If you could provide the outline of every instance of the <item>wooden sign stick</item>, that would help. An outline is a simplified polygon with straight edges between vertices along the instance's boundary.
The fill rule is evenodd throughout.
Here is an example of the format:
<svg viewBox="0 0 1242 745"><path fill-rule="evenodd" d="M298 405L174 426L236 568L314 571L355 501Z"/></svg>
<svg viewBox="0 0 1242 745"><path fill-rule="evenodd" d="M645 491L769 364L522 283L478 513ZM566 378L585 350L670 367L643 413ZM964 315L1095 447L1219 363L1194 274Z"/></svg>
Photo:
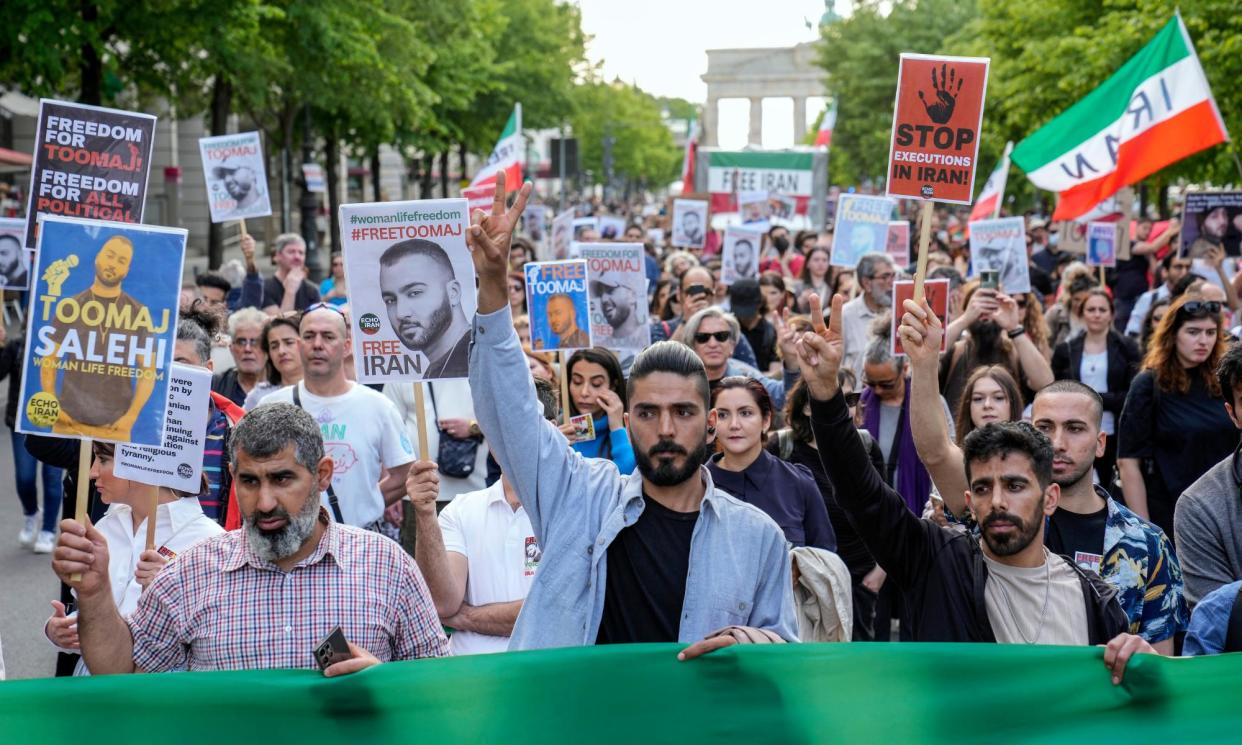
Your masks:
<svg viewBox="0 0 1242 745"><path fill-rule="evenodd" d="M417 433L419 456L422 460L432 460L429 452L427 420L425 406L423 382L413 382L417 418Z"/></svg>
<svg viewBox="0 0 1242 745"><path fill-rule="evenodd" d="M152 485L144 485L149 492L148 497L150 510L147 519L146 541L145 546L146 550L155 550L156 535L157 514L159 503L160 487Z"/></svg>
<svg viewBox="0 0 1242 745"><path fill-rule="evenodd" d="M1100 286L1102 287L1106 286L1106 267L1103 265L1099 265L1099 278Z"/></svg>
<svg viewBox="0 0 1242 745"><path fill-rule="evenodd" d="M920 215L920 238L916 269L914 280L914 303L922 303L924 299L924 284L926 277L931 231L931 225L934 201L928 200L923 202Z"/></svg>
<svg viewBox="0 0 1242 745"><path fill-rule="evenodd" d="M563 350L559 352L561 364L561 380L562 418L564 424L570 424L570 419L569 377L570 377L568 362L569 353Z"/></svg>
<svg viewBox="0 0 1242 745"><path fill-rule="evenodd" d="M246 227L245 218L239 219L240 229L242 235L249 235Z"/></svg>
<svg viewBox="0 0 1242 745"><path fill-rule="evenodd" d="M76 497L74 519L80 524L85 525L87 520L90 472L93 455L93 441L89 438L80 439L80 448L77 474ZM72 581L81 581L81 573L74 573L71 577Z"/></svg>

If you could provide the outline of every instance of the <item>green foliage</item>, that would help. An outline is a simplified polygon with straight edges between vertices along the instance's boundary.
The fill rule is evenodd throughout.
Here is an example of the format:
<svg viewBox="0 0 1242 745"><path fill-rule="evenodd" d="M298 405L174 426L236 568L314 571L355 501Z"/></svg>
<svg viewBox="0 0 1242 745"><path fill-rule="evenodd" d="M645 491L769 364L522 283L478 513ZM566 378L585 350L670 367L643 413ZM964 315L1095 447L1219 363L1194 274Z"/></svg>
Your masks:
<svg viewBox="0 0 1242 745"><path fill-rule="evenodd" d="M574 136L579 140L579 155L582 169L592 172L595 183L604 182L603 143L605 135L616 139L612 149L615 175L619 178L650 185L663 185L675 178L680 168L681 154L673 142L672 135L662 118L662 108L659 100L636 87L617 81L611 83L589 80L576 87L572 121Z"/></svg>

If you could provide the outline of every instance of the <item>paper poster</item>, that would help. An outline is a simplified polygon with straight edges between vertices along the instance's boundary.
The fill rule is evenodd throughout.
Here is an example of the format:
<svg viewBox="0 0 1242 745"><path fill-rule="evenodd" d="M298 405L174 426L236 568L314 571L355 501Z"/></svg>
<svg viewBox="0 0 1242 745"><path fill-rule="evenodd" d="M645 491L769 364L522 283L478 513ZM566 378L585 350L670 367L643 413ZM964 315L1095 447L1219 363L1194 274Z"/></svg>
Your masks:
<svg viewBox="0 0 1242 745"><path fill-rule="evenodd" d="M768 204L768 209L771 219L784 222L791 221L797 213L797 198L793 196L783 194L775 193L769 195Z"/></svg>
<svg viewBox="0 0 1242 745"><path fill-rule="evenodd" d="M1112 222L1092 222L1088 224L1087 237L1088 241L1087 262L1088 266L1094 266L1115 267L1117 258L1118 226Z"/></svg>
<svg viewBox="0 0 1242 745"><path fill-rule="evenodd" d="M537 246L547 241L547 218L550 211L545 205L528 204L522 215L522 232Z"/></svg>
<svg viewBox="0 0 1242 745"><path fill-rule="evenodd" d="M587 232L590 231L598 234L598 219L595 217L578 217L573 220L573 240L578 241L582 241L591 239Z"/></svg>
<svg viewBox="0 0 1242 745"><path fill-rule="evenodd" d="M646 230L647 240L656 245L659 245L663 243L666 234L662 228L650 228Z"/></svg>
<svg viewBox="0 0 1242 745"><path fill-rule="evenodd" d="M729 226L725 231L722 247L721 264L721 282L729 287L740 278L758 278L760 252L764 233L735 226Z"/></svg>
<svg viewBox="0 0 1242 745"><path fill-rule="evenodd" d="M199 145L207 191L211 220L216 223L270 215L271 209L262 147L258 131L221 136L200 138Z"/></svg>
<svg viewBox="0 0 1242 745"><path fill-rule="evenodd" d="M27 251L23 244L25 225L25 220L18 218L0 218L0 290L26 290L29 286L31 252Z"/></svg>
<svg viewBox="0 0 1242 745"><path fill-rule="evenodd" d="M343 256L349 283L349 298L353 328L351 333L358 383L467 378L471 324L477 305L475 271L464 237L469 221L465 199L343 204L340 209Z"/></svg>
<svg viewBox="0 0 1242 745"><path fill-rule="evenodd" d="M970 279L976 278L983 270L996 270L999 274L1001 291L1011 295L1030 292L1029 270L1027 257L1024 220L1021 216L969 222L971 261Z"/></svg>
<svg viewBox="0 0 1242 745"><path fill-rule="evenodd" d="M738 193L738 210L743 224L752 225L764 225L768 223L771 212L768 193L763 191L749 191Z"/></svg>
<svg viewBox="0 0 1242 745"><path fill-rule="evenodd" d="M314 193L326 193L326 180L321 166L316 163L303 163L301 167L307 191Z"/></svg>
<svg viewBox="0 0 1242 745"><path fill-rule="evenodd" d="M644 245L636 243L610 243L606 244L581 244L578 251L587 264L590 296L590 327L593 345L616 350L641 350L650 345L644 252Z"/></svg>
<svg viewBox="0 0 1242 745"><path fill-rule="evenodd" d="M114 476L145 484L166 487L195 494L200 491L212 376L209 369L174 363L170 368L167 411L163 443L157 447L121 445L117 447L114 468Z"/></svg>
<svg viewBox="0 0 1242 745"><path fill-rule="evenodd" d="M541 258L545 260L563 260L568 258L570 245L574 239L574 210L571 208L555 216L552 222L550 245L550 255Z"/></svg>
<svg viewBox="0 0 1242 745"><path fill-rule="evenodd" d="M600 216L598 219L598 229L601 239L606 240L618 240L623 239L625 231L626 223L625 218L614 216Z"/></svg>
<svg viewBox="0 0 1242 745"><path fill-rule="evenodd" d="M1242 191L1188 191L1185 196L1179 251L1181 256L1196 259L1203 259L1212 247L1223 247L1227 256L1236 257L1242 255Z"/></svg>
<svg viewBox="0 0 1242 745"><path fill-rule="evenodd" d="M910 263L910 223L904 220L898 220L888 222L888 227L886 247L886 253L898 269L907 269Z"/></svg>
<svg viewBox="0 0 1242 745"><path fill-rule="evenodd" d="M701 200L675 199L673 207L672 236L672 246L680 248L703 248L706 240L706 231L708 223L708 202Z"/></svg>
<svg viewBox="0 0 1242 745"><path fill-rule="evenodd" d="M29 191L25 243L26 248L35 248L38 217L42 215L60 215L87 219L128 223L142 223L156 120L153 115L46 99L41 99L36 144Z"/></svg>
<svg viewBox="0 0 1242 745"><path fill-rule="evenodd" d="M592 441L596 438L593 416L584 414L570 417L569 422L574 428L574 432L567 438L571 444L581 442L587 442Z"/></svg>
<svg viewBox="0 0 1242 745"><path fill-rule="evenodd" d="M27 344L17 429L23 433L152 445L162 444L168 393L168 374L173 358L187 230L78 219L48 215L42 219L27 326Z"/></svg>
<svg viewBox="0 0 1242 745"><path fill-rule="evenodd" d="M537 351L553 351L583 349L593 346L590 336L590 305L588 295L587 264L586 260L565 260L567 261L529 263L524 266L529 315L531 324L531 347Z"/></svg>
<svg viewBox="0 0 1242 745"><path fill-rule="evenodd" d="M860 258L867 253L885 253L888 243L888 227L896 204L895 200L885 197L850 194L841 194L838 201L837 216L833 238L831 265L855 269Z"/></svg>
<svg viewBox="0 0 1242 745"><path fill-rule="evenodd" d="M903 355L904 351L901 339L897 332L901 317L905 312L904 300L914 300L914 282L909 280L897 280L893 286L893 303L891 317L890 338L891 342L890 353L894 355ZM939 318L944 329L949 326L949 289L950 283L948 279L927 279L924 284L924 295L933 312ZM946 336L942 335L939 352L946 352Z"/></svg>
<svg viewBox="0 0 1242 745"><path fill-rule="evenodd" d="M971 204L990 59L984 58L948 57L901 53L895 102L886 187L886 196L966 204Z"/></svg>

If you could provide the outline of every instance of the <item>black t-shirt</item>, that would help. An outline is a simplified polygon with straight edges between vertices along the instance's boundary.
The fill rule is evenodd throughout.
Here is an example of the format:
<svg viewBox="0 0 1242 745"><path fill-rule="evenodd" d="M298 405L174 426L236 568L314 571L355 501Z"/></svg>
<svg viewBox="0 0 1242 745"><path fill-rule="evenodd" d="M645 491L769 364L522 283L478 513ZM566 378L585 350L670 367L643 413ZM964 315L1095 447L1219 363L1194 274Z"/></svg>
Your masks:
<svg viewBox="0 0 1242 745"><path fill-rule="evenodd" d="M1132 255L1130 259L1119 259L1116 263L1114 282L1114 294L1118 300L1135 300L1149 289L1148 276L1150 264L1148 255ZM1132 243L1132 249L1137 243Z"/></svg>
<svg viewBox="0 0 1242 745"><path fill-rule="evenodd" d="M279 307L283 300L285 293L283 282L275 276L264 279L262 307L274 305ZM303 280L295 296L294 309L300 311L321 300L318 289L308 281Z"/></svg>
<svg viewBox="0 0 1242 745"><path fill-rule="evenodd" d="M688 571L691 538L699 513L681 513L670 510L644 494L645 509L635 524L620 531L608 549L605 601L596 644L658 642L677 642Z"/></svg>
<svg viewBox="0 0 1242 745"><path fill-rule="evenodd" d="M1045 544L1050 551L1069 558L1081 566L1097 571L1103 553L1106 522L1108 510L1106 506L1094 513L1084 514L1076 513L1058 508L1049 519Z"/></svg>
<svg viewBox="0 0 1242 745"><path fill-rule="evenodd" d="M754 328L748 329L743 327L742 332L753 350L757 363L756 367L762 372L766 373L773 361L777 360L776 339L775 329L770 322L761 318Z"/></svg>

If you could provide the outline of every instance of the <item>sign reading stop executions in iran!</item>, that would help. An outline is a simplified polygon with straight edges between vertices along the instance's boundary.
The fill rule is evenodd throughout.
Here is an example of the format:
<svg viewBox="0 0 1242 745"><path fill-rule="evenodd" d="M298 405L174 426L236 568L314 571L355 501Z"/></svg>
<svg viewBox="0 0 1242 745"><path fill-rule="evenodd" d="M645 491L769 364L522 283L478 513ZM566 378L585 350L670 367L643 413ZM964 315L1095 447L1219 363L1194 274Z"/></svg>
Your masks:
<svg viewBox="0 0 1242 745"><path fill-rule="evenodd" d="M990 59L984 58L948 57L903 53L901 57L891 140L886 192L887 196L966 204L971 201Z"/></svg>

